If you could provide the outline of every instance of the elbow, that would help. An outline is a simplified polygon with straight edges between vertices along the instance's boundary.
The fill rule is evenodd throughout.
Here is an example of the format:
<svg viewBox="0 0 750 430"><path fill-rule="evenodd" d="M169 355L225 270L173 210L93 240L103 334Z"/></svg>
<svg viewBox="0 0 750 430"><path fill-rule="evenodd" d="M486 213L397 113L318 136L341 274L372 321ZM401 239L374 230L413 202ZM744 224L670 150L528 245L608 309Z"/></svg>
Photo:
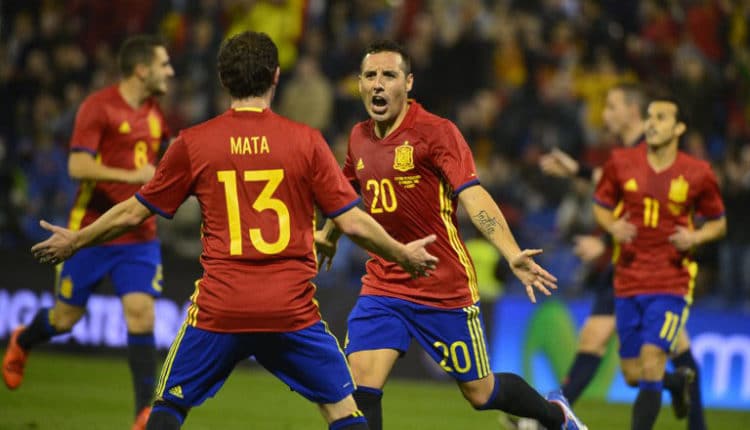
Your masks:
<svg viewBox="0 0 750 430"><path fill-rule="evenodd" d="M82 180L83 178L83 173L81 168L77 165L73 163L69 163L68 166L68 173L70 177L76 180Z"/></svg>
<svg viewBox="0 0 750 430"><path fill-rule="evenodd" d="M725 237L727 233L727 224L725 219L724 219L719 228L718 234L716 238L721 239Z"/></svg>

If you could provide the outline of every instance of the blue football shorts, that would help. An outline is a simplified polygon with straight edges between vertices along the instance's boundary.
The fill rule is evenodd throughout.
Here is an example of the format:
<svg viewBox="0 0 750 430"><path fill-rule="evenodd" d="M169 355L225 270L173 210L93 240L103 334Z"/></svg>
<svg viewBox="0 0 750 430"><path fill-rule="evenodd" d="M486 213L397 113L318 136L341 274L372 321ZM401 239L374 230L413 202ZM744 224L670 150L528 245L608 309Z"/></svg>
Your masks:
<svg viewBox="0 0 750 430"><path fill-rule="evenodd" d="M464 308L450 309L431 307L396 298L376 296L360 296L348 318L348 333L345 347L347 355L364 350L393 349L405 354L413 337L440 367L455 379L462 382L480 379L490 375L490 370L485 331L478 303Z"/></svg>
<svg viewBox="0 0 750 430"><path fill-rule="evenodd" d="M130 293L140 292L159 297L162 291L162 272L160 244L157 240L143 243L116 245L107 245L84 248L67 260L58 266L58 271L55 288L56 296L63 302L77 306L85 306L89 298L98 284L107 276L112 283L116 294L120 297Z"/></svg>
<svg viewBox="0 0 750 430"><path fill-rule="evenodd" d="M156 391L156 396L186 408L197 406L216 394L238 362L254 356L257 362L305 398L316 403L337 403L353 393L356 388L347 362L337 340L322 320L311 326L294 332L266 332L226 333L212 332L184 324L176 336L163 367Z"/></svg>
<svg viewBox="0 0 750 430"><path fill-rule="evenodd" d="M678 333L683 329L688 318L689 308L684 298L676 295L658 294L651 295L640 295L632 297L615 299L615 311L617 331L620 341L620 357L626 359L639 357L642 344L649 344L656 345L668 353L673 350Z"/></svg>

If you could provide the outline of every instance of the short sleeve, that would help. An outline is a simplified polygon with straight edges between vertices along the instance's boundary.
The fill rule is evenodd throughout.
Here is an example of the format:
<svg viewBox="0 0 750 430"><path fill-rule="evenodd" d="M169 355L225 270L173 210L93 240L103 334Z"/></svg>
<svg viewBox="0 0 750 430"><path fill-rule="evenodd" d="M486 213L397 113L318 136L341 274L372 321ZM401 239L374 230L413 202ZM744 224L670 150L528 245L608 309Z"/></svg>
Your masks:
<svg viewBox="0 0 750 430"><path fill-rule="evenodd" d="M136 193L136 198L152 211L166 218L171 218L185 199L190 195L193 184L193 174L187 147L181 135L170 145L157 167L153 178Z"/></svg>
<svg viewBox="0 0 750 430"><path fill-rule="evenodd" d="M597 185L594 195L594 201L599 205L609 209L614 209L619 201L621 200L620 189L617 179L617 169L613 158L611 156L609 160L605 165L603 169L602 176Z"/></svg>
<svg viewBox="0 0 750 430"><path fill-rule="evenodd" d="M705 168L705 173L702 177L701 182L702 186L695 205L697 215L706 219L716 219L722 217L725 211L724 204L720 192L717 179L712 169L706 163Z"/></svg>
<svg viewBox="0 0 750 430"><path fill-rule="evenodd" d="M452 122L446 121L444 125L436 130L436 134L433 140L430 144L430 149L436 166L452 187L454 195L456 195L469 186L478 184L479 182L473 157L470 148L458 129Z"/></svg>
<svg viewBox="0 0 750 430"><path fill-rule="evenodd" d="M76 115L75 123L73 133L70 142L70 151L85 151L95 156L98 152L102 141L106 126L106 117L105 110L98 106L94 99L89 98L82 103Z"/></svg>
<svg viewBox="0 0 750 430"><path fill-rule="evenodd" d="M327 217L335 217L345 212L359 203L359 198L346 177L338 165L333 154L319 132L314 132L312 136L313 144L312 181L312 187L315 197L315 202Z"/></svg>
<svg viewBox="0 0 750 430"><path fill-rule="evenodd" d="M343 173L348 181L351 183L356 183L357 181L355 166L351 149L351 136L349 142L347 150L347 154L343 168Z"/></svg>

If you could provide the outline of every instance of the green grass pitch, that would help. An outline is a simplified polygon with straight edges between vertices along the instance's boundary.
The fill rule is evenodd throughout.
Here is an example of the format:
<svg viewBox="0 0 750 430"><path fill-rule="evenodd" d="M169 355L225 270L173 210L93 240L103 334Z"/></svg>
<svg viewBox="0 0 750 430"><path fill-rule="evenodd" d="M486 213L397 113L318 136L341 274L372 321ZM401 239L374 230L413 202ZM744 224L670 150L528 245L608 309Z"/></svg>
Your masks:
<svg viewBox="0 0 750 430"><path fill-rule="evenodd" d="M30 358L24 383L17 391L11 392L0 385L0 430L129 429L132 421L132 394L130 378L125 358L42 351L34 352ZM190 430L211 429L251 429L288 430L323 429L327 428L315 407L257 366L243 364L235 371L217 396L191 412L183 428ZM440 430L471 429L500 429L497 411L476 412L464 401L456 387L450 383L391 380L387 386L384 401L384 421L387 429L395 430L410 429ZM576 405L576 411L592 430L629 429L629 406L585 400ZM734 429L747 428L750 416L748 412L709 410L707 414L710 429ZM660 414L656 429L686 429L685 423L674 419L667 404Z"/></svg>

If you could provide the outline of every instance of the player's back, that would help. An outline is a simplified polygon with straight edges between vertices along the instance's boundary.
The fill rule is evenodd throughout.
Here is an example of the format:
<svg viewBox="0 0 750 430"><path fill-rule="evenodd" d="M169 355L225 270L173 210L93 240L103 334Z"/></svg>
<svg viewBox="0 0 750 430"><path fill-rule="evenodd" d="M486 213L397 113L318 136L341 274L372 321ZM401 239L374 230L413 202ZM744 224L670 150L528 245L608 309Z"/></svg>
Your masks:
<svg viewBox="0 0 750 430"><path fill-rule="evenodd" d="M207 122L184 131L181 135L189 160L193 193L199 200L203 216L202 239L204 249L201 260L206 272L199 286L220 299L204 303L198 298L198 306L216 306L223 310L245 315L255 309L267 319L288 320L282 329L308 324L314 288L309 281L317 273L313 250L314 208L316 202L326 214L333 215L356 204L357 197L340 172L327 145L318 131L284 118L267 109L247 109L231 110ZM279 327L266 321L257 327L273 330ZM294 313L299 310L303 321L294 321ZM243 330L256 328L244 326Z"/></svg>

